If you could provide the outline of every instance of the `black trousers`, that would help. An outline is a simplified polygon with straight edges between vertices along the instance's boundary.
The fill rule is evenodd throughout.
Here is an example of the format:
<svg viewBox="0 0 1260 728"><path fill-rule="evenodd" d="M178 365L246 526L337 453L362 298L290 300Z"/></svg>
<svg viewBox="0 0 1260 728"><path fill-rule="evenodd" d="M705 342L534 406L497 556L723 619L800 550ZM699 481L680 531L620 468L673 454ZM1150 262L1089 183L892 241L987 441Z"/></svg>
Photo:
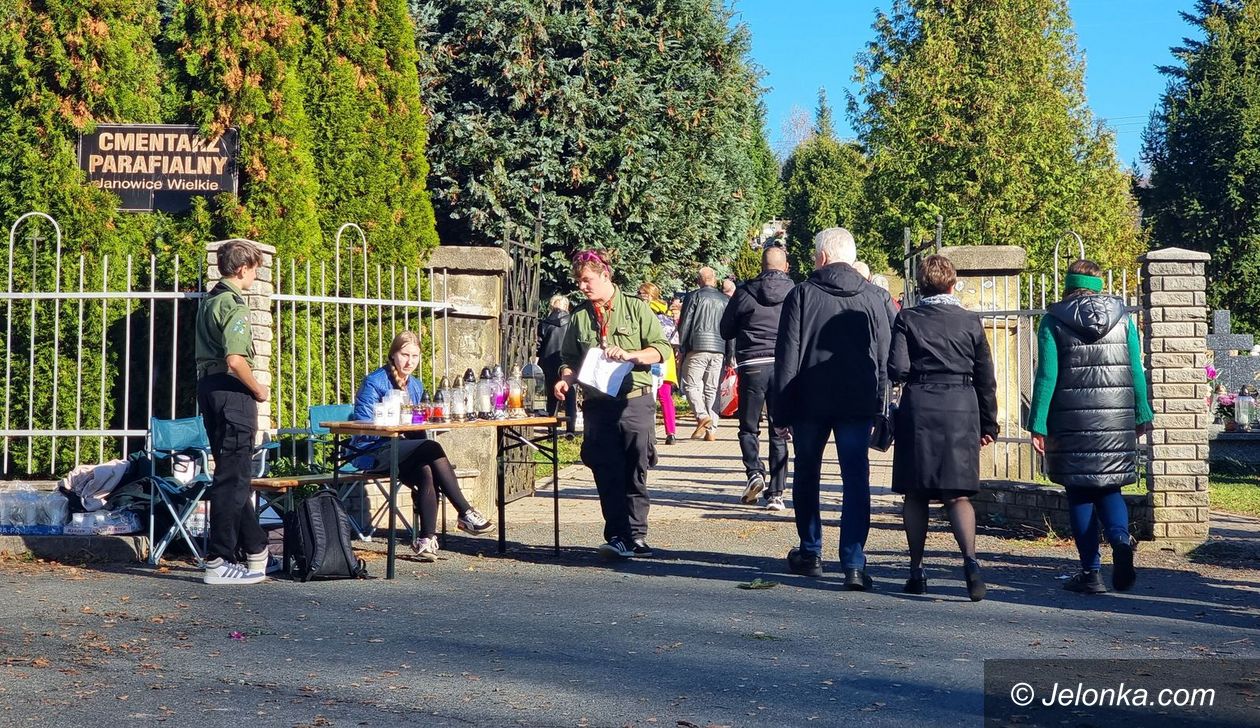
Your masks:
<svg viewBox="0 0 1260 728"><path fill-rule="evenodd" d="M213 483L208 490L210 510L208 559L240 560L242 554L257 554L267 549L267 535L260 525L250 494L249 484L253 473L254 440L257 429L257 403L243 383L228 374L209 375L198 381L198 403L208 436L214 461Z"/></svg>
<svg viewBox="0 0 1260 728"><path fill-rule="evenodd" d="M593 472L605 523L604 540L620 537L629 545L633 540L646 538L649 503L647 484L655 437L655 402L650 393L629 399L587 397L584 405L585 435L581 450L582 461Z"/></svg>
<svg viewBox="0 0 1260 728"><path fill-rule="evenodd" d="M774 374L773 364L744 366L738 369L738 436L746 476L751 477L754 473L767 474L759 455L760 422L762 411L766 410L767 425L769 429L769 473L766 497L782 496L785 489L788 455L786 441L776 433L771 415Z"/></svg>

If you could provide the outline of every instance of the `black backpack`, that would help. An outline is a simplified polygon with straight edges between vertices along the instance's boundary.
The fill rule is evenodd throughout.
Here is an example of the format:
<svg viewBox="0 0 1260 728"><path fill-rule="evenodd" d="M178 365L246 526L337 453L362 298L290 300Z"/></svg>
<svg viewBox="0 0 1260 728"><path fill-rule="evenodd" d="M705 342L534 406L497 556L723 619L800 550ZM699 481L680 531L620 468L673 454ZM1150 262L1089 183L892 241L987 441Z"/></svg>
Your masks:
<svg viewBox="0 0 1260 728"><path fill-rule="evenodd" d="M351 547L351 529L349 519L336 493L326 488L306 498L285 519L285 548L292 561L290 575L292 579L304 582L314 579L367 578L366 562L356 557Z"/></svg>

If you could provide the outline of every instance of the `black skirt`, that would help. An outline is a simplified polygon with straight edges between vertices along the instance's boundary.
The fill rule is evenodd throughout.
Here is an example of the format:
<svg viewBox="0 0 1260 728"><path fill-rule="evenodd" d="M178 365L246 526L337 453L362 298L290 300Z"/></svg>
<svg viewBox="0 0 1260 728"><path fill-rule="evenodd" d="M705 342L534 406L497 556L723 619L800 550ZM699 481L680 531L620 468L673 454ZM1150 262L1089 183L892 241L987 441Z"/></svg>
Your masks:
<svg viewBox="0 0 1260 728"><path fill-rule="evenodd" d="M980 421L976 391L970 384L911 383L905 388L895 419L895 436L892 491L903 494L912 493L938 500L975 494L979 489Z"/></svg>

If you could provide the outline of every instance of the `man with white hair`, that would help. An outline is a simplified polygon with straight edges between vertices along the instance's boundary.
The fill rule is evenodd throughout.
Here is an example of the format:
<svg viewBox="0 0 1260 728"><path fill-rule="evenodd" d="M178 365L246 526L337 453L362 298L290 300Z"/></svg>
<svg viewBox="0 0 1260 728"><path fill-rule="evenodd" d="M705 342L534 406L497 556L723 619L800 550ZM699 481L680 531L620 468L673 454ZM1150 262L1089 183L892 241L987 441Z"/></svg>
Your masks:
<svg viewBox="0 0 1260 728"><path fill-rule="evenodd" d="M822 576L822 530L819 495L822 456L828 440L834 437L841 467L843 490L840 541L840 558L846 589L867 590L873 584L866 571L864 548L870 525L870 500L868 446L874 418L880 412L894 312L887 293L867 282L854 268L856 248L852 233L842 228L829 228L815 235L815 272L789 293L783 304L776 344L775 396L771 400L774 426L790 430L795 447L792 493L800 546L789 551L787 562L792 573L815 577Z"/></svg>
<svg viewBox="0 0 1260 728"><path fill-rule="evenodd" d="M684 365L683 383L687 399L697 420L697 425L690 438L711 441L716 440L718 414L714 405L718 398L718 388L723 364L726 358L727 345L720 332L720 321L729 300L717 287L716 273L713 268L706 266L699 269L697 277L698 289L688 295L683 307L678 330Z"/></svg>

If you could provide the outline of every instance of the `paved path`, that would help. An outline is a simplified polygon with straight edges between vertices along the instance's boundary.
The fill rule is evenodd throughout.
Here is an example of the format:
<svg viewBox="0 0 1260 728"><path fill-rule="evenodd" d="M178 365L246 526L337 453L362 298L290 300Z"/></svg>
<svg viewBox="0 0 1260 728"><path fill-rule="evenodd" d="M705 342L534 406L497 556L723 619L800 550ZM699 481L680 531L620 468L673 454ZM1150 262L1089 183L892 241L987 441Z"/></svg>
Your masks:
<svg viewBox="0 0 1260 728"><path fill-rule="evenodd" d="M951 537L938 523L929 540L930 595L903 596L904 547L891 496L878 488L869 552L875 592L841 592L835 570L837 495L833 465L827 493L827 575L817 581L785 574L783 556L795 540L791 512L769 513L736 503L743 486L732 426L715 443L687 442L661 450L661 464L653 476L652 542L659 554L652 560L607 565L595 556L600 527L594 489L582 468L566 469L561 484L564 554L550 556L550 494L510 505L509 555L495 556L492 540L450 536L438 564L400 562L399 579L305 584L278 581L241 589L205 588L188 566L165 569L72 567L17 561L0 563L0 725L7 726L322 726L692 726L979 725L984 659L993 658L1105 657L1154 658L1260 657L1260 580L1255 551L1257 522L1223 517L1213 532L1218 541L1193 560L1148 548L1139 552L1140 582L1130 594L1081 597L1059 588L1074 562L1071 544L985 533L978 543L991 586L989 599L975 605L966 599ZM363 549L375 574L385 571L378 543ZM737 588L756 577L779 583L764 591Z"/></svg>

